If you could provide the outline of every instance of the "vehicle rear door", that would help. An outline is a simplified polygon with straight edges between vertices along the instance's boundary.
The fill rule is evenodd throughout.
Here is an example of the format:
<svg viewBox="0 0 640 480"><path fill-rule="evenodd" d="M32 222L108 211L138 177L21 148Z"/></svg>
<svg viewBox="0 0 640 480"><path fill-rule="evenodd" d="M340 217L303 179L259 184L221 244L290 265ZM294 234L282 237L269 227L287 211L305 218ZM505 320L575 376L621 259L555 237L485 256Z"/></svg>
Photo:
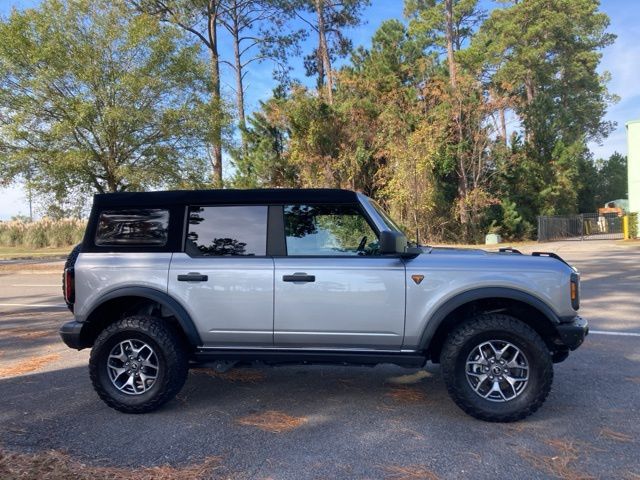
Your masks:
<svg viewBox="0 0 640 480"><path fill-rule="evenodd" d="M273 259L267 255L267 231L268 207L263 205L209 206L192 205L188 210L184 243L184 251L173 255L169 273L169 293L183 304L190 314L206 347L233 346L273 346L273 284L274 266Z"/></svg>

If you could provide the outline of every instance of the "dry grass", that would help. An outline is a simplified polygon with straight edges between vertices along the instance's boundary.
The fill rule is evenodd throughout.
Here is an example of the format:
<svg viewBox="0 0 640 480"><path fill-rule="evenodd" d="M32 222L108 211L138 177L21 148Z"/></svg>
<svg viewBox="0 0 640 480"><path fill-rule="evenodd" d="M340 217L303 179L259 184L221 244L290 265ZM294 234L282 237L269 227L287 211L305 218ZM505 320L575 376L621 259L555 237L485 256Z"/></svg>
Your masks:
<svg viewBox="0 0 640 480"><path fill-rule="evenodd" d="M262 381L265 379L265 375L262 371L247 369L233 369L223 373L217 371L211 368L195 368L190 370L193 374L200 375L205 375L214 378L216 378L234 383L254 383Z"/></svg>
<svg viewBox="0 0 640 480"><path fill-rule="evenodd" d="M433 375L425 370L420 370L415 373L393 377L388 378L385 382L397 385L407 385L419 383L422 379L427 378Z"/></svg>
<svg viewBox="0 0 640 480"><path fill-rule="evenodd" d="M42 338L48 336L57 334L56 330L38 330L22 328L12 328L10 329L6 329L0 330L0 337L13 337L33 339L38 338Z"/></svg>
<svg viewBox="0 0 640 480"><path fill-rule="evenodd" d="M273 433L280 433L293 430L308 422L305 417L294 417L278 411L269 410L262 413L253 414L239 419L237 423L247 426L253 426L261 430Z"/></svg>
<svg viewBox="0 0 640 480"><path fill-rule="evenodd" d="M640 474L633 472L628 472L624 473L622 478L623 478L626 480L640 480Z"/></svg>
<svg viewBox="0 0 640 480"><path fill-rule="evenodd" d="M640 384L640 377L626 377L625 379L630 382L638 384Z"/></svg>
<svg viewBox="0 0 640 480"><path fill-rule="evenodd" d="M49 354L51 355L46 355L28 358L15 365L0 368L0 378L10 377L27 373L37 370L50 363L59 359L61 355L57 354Z"/></svg>
<svg viewBox="0 0 640 480"><path fill-rule="evenodd" d="M555 451L555 455L549 456L539 455L522 448L517 450L518 454L535 468L555 478L566 480L588 480L596 478L576 469L576 463L580 460L581 446L584 450L585 445L568 440L558 439L552 439L544 442Z"/></svg>
<svg viewBox="0 0 640 480"><path fill-rule="evenodd" d="M600 436L605 437L612 440L620 442L633 442L633 437L624 433L615 431L608 428L604 428L600 430Z"/></svg>
<svg viewBox="0 0 640 480"><path fill-rule="evenodd" d="M434 473L421 465L412 465L408 466L388 466L382 467L388 474L384 477L389 480L439 480L439 477Z"/></svg>
<svg viewBox="0 0 640 480"><path fill-rule="evenodd" d="M395 387L385 394L388 397L392 399L397 402L406 403L417 403L422 402L426 400L426 396L424 392L416 388L412 387L404 386L399 387Z"/></svg>
<svg viewBox="0 0 640 480"><path fill-rule="evenodd" d="M214 471L220 467L220 457L208 457L201 463L180 467L175 467L168 465L131 469L93 466L82 463L61 452L52 450L34 454L29 454L9 452L0 447L0 478L7 480L25 480L29 479L48 480L155 480L199 479L210 478Z"/></svg>

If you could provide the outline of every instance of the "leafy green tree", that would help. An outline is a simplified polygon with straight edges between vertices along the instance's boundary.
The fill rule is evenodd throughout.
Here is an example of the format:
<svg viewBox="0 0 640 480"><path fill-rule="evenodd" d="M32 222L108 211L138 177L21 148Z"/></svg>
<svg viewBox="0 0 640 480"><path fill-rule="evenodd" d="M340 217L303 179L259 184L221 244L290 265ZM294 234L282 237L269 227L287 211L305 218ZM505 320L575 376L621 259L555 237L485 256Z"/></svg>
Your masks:
<svg viewBox="0 0 640 480"><path fill-rule="evenodd" d="M608 17L598 10L599 2L595 0L529 0L525 2L509 2L506 8L496 8L483 25L474 44L474 49L486 53L486 71L490 76L491 89L501 97L507 98L509 106L521 122L527 159L534 161L533 170L523 180L531 183L529 190L540 193L527 201L534 204L532 211L546 213L564 213L576 211L578 199L575 193L578 180L578 165L588 156L587 141L603 139L611 130L612 124L604 120L607 106L616 99L606 89L607 74L601 75L597 70L603 48L612 43L615 37L606 31L609 23Z"/></svg>
<svg viewBox="0 0 640 480"><path fill-rule="evenodd" d="M628 172L627 157L616 152L607 159L599 159L596 163L599 177L601 180L601 188L596 199L598 206L603 206L605 202L618 199L624 199L628 198Z"/></svg>
<svg viewBox="0 0 640 480"><path fill-rule="evenodd" d="M628 198L628 180L627 157L616 152L607 159L598 159L593 161L590 156L582 160L579 165L579 174L578 205L580 213L595 212L607 202L614 200Z"/></svg>
<svg viewBox="0 0 640 480"><path fill-rule="evenodd" d="M296 179L296 170L289 162L285 154L285 150L287 143L287 132L271 118L282 98L275 98L265 103L261 103L261 109L253 113L249 118L248 125L243 132L245 147L236 152L234 161L235 171L233 181L234 187L245 188L274 187L287 187L294 186Z"/></svg>
<svg viewBox="0 0 640 480"><path fill-rule="evenodd" d="M122 1L94 0L45 0L38 8L12 12L7 19L0 21L0 82L0 169L5 184L28 172L31 185L41 192L49 193L61 202L72 192L114 192L186 184L189 172L202 170L204 141L207 124L201 120L211 113L202 98L206 93L206 70L200 60L198 47L188 43L174 30L162 27L156 18L148 15L135 16Z"/></svg>

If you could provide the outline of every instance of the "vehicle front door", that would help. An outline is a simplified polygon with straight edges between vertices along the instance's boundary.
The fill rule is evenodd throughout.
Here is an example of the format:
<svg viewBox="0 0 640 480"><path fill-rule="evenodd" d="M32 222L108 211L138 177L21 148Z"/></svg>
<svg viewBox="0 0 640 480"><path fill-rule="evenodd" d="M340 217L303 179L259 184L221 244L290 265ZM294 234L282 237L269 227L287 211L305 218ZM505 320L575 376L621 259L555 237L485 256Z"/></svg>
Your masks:
<svg viewBox="0 0 640 480"><path fill-rule="evenodd" d="M283 207L286 256L275 258L275 290L274 345L285 347L379 349L399 349L403 343L405 310L405 265L399 257L380 255L378 251L378 235L357 205L302 205L296 204Z"/></svg>

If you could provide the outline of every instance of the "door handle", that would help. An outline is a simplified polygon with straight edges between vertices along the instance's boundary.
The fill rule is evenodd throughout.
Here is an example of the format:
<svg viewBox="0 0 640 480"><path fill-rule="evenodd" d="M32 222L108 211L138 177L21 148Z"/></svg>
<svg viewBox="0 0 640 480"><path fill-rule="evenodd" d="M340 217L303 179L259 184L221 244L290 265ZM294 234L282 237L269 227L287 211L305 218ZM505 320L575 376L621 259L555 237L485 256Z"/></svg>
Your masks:
<svg viewBox="0 0 640 480"><path fill-rule="evenodd" d="M199 273L193 272L188 273L190 274L181 274L177 276L177 280L179 281L196 282L204 282L208 281L208 277L207 275L203 275Z"/></svg>
<svg viewBox="0 0 640 480"><path fill-rule="evenodd" d="M315 282L315 276L306 274L306 273L297 272L292 275L283 275L282 279L285 282L297 282L304 283Z"/></svg>

